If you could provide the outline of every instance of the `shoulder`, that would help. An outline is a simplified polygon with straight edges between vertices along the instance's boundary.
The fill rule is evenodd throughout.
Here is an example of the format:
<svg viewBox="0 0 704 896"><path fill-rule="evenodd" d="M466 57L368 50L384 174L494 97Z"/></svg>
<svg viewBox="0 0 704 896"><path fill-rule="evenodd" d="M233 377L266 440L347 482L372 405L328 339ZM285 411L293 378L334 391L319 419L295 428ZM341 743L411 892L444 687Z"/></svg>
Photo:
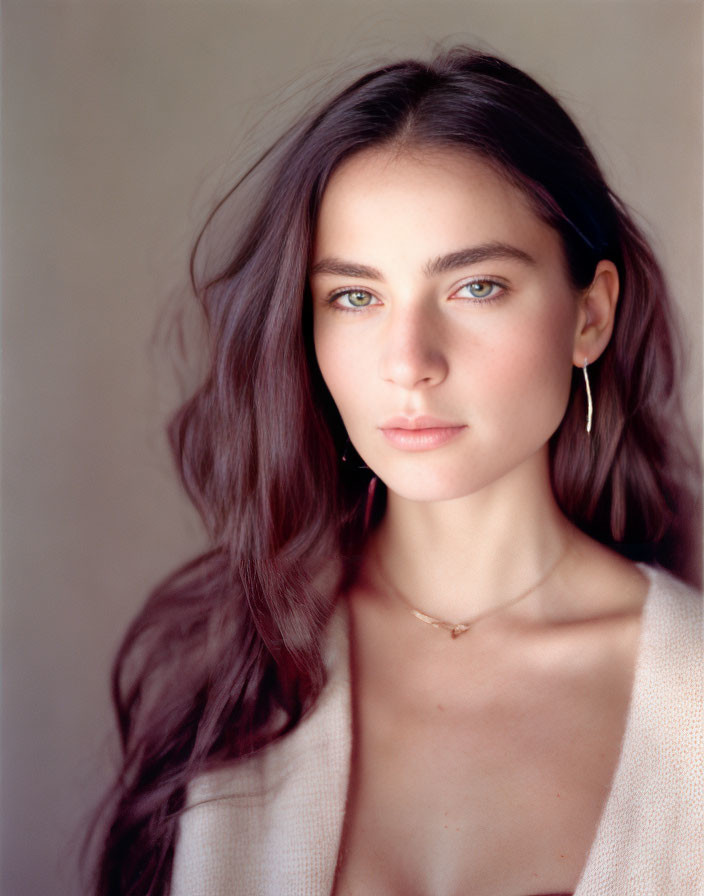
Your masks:
<svg viewBox="0 0 704 896"><path fill-rule="evenodd" d="M704 661L704 639L702 635L703 602L701 593L662 569L640 565L649 579L650 585L643 613L640 659L638 671L642 696L647 700L650 712L656 717L661 713L663 722L669 720L679 730L689 728L695 737L701 736L702 714L704 703L702 672Z"/></svg>
<svg viewBox="0 0 704 896"><path fill-rule="evenodd" d="M633 784L645 785L653 800L675 812L686 806L688 816L694 808L700 817L704 807L699 799L694 805L691 801L704 771L704 750L702 740L704 725L704 646L702 636L702 595L664 570L640 565L651 582L643 612L640 652L636 669L627 739L630 756L629 768Z"/></svg>
<svg viewBox="0 0 704 896"><path fill-rule="evenodd" d="M702 592L691 585L677 578L670 572L658 566L650 566L642 563L637 565L648 577L651 587L652 594L657 602L665 602L674 613L674 619L678 619L687 624L702 618Z"/></svg>
<svg viewBox="0 0 704 896"><path fill-rule="evenodd" d="M670 573L660 568L639 564L639 568L648 576L649 588L643 614L643 649L649 662L657 664L659 671L676 673L702 660L703 648L702 629L703 601L701 592L676 578Z"/></svg>
<svg viewBox="0 0 704 896"><path fill-rule="evenodd" d="M703 729L704 685L702 679L702 594L660 568L637 565L650 582L642 613L641 642L621 758L585 873L578 889L580 896L595 896L607 892L670 893L697 894L704 870L704 854L701 848L701 829L704 818L704 803L701 796L701 779L704 768Z"/></svg>

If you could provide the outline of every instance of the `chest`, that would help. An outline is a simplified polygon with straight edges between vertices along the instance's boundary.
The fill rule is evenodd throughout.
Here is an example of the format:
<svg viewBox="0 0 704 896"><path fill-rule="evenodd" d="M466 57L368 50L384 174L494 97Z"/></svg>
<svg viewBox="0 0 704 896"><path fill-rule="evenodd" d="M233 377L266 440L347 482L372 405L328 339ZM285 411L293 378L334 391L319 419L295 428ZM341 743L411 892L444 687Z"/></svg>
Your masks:
<svg viewBox="0 0 704 896"><path fill-rule="evenodd" d="M470 892L475 896L521 896L573 892L586 861L618 761L630 693L627 663L590 668L591 663L564 666L558 653L553 662L492 662L490 652L468 650L455 669L451 663L435 675L432 664L414 671L397 656L384 670L369 656L357 655L354 680L355 734L351 780L335 896L372 892L385 896L457 896Z"/></svg>

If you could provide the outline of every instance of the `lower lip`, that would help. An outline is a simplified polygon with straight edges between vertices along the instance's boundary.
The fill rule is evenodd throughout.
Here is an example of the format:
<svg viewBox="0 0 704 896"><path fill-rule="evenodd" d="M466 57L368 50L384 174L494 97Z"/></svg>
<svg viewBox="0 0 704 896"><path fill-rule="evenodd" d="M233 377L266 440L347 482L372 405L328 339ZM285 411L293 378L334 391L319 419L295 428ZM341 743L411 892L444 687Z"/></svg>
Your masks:
<svg viewBox="0 0 704 896"><path fill-rule="evenodd" d="M456 438L467 426L458 426L456 427L445 427L414 429L392 428L382 429L384 436L388 442L398 449L409 451L422 451L437 448Z"/></svg>

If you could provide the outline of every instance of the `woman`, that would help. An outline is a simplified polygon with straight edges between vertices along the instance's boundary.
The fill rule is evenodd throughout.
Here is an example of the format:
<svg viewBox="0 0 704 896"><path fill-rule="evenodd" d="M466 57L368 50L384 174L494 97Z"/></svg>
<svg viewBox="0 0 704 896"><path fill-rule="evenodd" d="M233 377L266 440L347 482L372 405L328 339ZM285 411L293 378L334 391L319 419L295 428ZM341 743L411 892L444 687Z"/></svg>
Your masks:
<svg viewBox="0 0 704 896"><path fill-rule="evenodd" d="M577 129L555 100L527 76L498 59L458 47L428 63L405 61L368 73L291 131L275 151L258 206L219 273L196 284L210 333L211 367L201 387L176 415L170 433L185 485L209 528L213 549L178 571L157 589L128 633L117 660L113 688L126 756L99 870L98 892L200 894L507 894L695 894L702 887L702 856L695 837L702 804L693 801L701 695L696 685L698 599L693 591L651 561L682 575L687 567L686 469L667 293L653 253L604 179Z"/></svg>

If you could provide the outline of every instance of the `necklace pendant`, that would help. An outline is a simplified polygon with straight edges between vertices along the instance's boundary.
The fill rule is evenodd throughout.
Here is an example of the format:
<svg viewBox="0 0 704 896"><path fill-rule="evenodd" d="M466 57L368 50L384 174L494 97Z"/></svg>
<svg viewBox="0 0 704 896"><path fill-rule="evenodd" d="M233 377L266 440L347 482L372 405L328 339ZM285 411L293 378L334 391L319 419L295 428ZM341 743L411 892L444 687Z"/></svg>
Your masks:
<svg viewBox="0 0 704 896"><path fill-rule="evenodd" d="M452 639L456 639L458 637L462 634L468 631L472 625L468 624L459 623L452 626L451 635Z"/></svg>

